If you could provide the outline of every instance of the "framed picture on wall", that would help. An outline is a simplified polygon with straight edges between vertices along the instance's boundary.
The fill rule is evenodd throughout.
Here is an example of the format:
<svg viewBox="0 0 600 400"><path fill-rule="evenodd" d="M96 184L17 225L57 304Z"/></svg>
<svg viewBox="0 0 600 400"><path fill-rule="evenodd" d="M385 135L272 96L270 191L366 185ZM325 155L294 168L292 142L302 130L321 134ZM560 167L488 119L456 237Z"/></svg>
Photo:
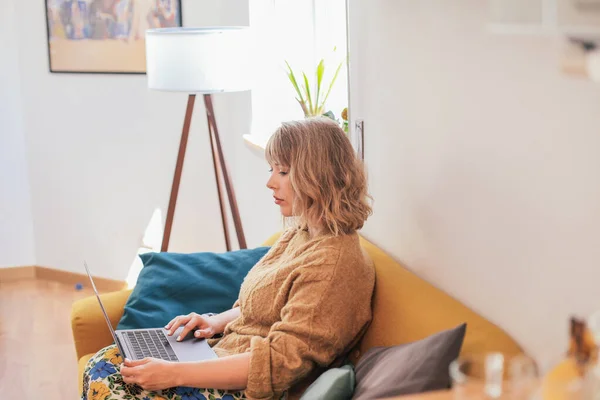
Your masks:
<svg viewBox="0 0 600 400"><path fill-rule="evenodd" d="M85 73L131 73L144 74L146 70L145 49L145 30L163 27L177 27L182 25L181 0L45 0L49 63L50 72Z"/></svg>

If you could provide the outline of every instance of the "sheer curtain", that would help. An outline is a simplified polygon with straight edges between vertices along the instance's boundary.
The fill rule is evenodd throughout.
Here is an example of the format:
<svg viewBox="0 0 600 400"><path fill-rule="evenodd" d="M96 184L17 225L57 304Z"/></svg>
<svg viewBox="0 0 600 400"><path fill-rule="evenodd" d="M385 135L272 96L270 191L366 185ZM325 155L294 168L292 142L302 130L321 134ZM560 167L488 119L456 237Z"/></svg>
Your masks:
<svg viewBox="0 0 600 400"><path fill-rule="evenodd" d="M285 61L289 62L297 77L304 71L312 84L316 67L320 59L324 57L326 67L324 81L328 85L339 62L344 62L328 100L325 111L331 110L339 121L342 109L347 106L348 99L346 65L346 45L345 0L250 0L250 29L253 36L253 51L252 64L254 85L252 91L252 129L247 138L255 144L264 145L272 133L282 121L304 118L301 107L295 99L296 93L287 76Z"/></svg>

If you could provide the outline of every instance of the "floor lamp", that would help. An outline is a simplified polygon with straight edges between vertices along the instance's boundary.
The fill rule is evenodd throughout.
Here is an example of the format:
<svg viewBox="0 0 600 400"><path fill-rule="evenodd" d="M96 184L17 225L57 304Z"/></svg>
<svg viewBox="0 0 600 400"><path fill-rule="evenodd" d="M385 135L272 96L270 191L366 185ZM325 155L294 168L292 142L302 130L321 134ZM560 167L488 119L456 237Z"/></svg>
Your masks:
<svg viewBox="0 0 600 400"><path fill-rule="evenodd" d="M192 115L197 94L203 95L206 112L213 164L227 252L231 250L229 227L226 215L224 186L229 202L240 249L247 248L234 190L222 149L212 101L212 94L216 93L248 90L244 69L247 64L244 55L247 48L245 41L246 28L236 27L212 27L208 28L161 28L146 31L146 55L148 88L155 90L183 92L189 93L169 202L161 251L168 251L169 243L187 144Z"/></svg>

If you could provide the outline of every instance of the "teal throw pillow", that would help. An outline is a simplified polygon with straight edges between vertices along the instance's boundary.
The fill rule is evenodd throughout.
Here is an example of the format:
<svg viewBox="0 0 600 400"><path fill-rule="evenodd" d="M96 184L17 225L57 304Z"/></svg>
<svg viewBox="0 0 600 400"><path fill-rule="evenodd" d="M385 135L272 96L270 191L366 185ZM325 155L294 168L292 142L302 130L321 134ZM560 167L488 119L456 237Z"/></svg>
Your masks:
<svg viewBox="0 0 600 400"><path fill-rule="evenodd" d="M352 398L355 385L355 374L352 364L347 364L341 367L329 369L320 375L306 390L302 395L300 400L348 400Z"/></svg>
<svg viewBox="0 0 600 400"><path fill-rule="evenodd" d="M194 312L201 314L210 312L219 313L230 309L238 297L241 284L248 272L268 251L270 247L261 247L253 249L240 250L223 253L213 253L207 252L186 254L180 253L148 253L139 255L144 265L140 273L135 287L125 306L123 316L118 325L117 329L155 328L165 326L174 316L187 314Z"/></svg>

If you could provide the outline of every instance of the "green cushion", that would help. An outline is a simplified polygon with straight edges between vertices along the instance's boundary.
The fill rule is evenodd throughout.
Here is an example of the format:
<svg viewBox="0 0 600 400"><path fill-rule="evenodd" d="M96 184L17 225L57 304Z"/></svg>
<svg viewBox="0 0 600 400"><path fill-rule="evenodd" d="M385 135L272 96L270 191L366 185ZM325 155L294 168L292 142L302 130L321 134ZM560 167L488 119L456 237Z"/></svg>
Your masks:
<svg viewBox="0 0 600 400"><path fill-rule="evenodd" d="M338 368L331 368L320 375L318 379L313 382L306 390L301 397L301 400L342 400L351 399L353 395L355 384L355 375L352 365L348 364Z"/></svg>
<svg viewBox="0 0 600 400"><path fill-rule="evenodd" d="M238 297L241 284L248 272L268 251L270 247L260 247L254 249L240 250L223 253L213 253L207 252L186 254L180 253L148 253L139 255L144 265L140 273L135 287L125 306L123 315L118 325L117 329L155 328L164 326L175 316L195 312L200 314L212 312L219 313L230 309Z"/></svg>

